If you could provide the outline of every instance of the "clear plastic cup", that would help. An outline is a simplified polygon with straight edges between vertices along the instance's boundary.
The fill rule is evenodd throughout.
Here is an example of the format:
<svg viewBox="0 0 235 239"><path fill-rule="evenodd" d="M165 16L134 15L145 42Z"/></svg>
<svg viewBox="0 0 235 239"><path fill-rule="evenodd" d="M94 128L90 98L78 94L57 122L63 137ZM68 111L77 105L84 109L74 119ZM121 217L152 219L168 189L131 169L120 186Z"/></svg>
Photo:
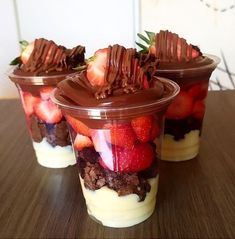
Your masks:
<svg viewBox="0 0 235 239"><path fill-rule="evenodd" d="M211 64L202 65L198 67L183 69L157 69L157 76L166 77L176 82L180 87L181 91L169 107L166 113L164 136L162 146L161 159L168 161L182 161L191 159L197 156L199 152L200 143L200 139L202 131L203 119L206 107L206 100L208 89L209 80L212 73L221 60L217 57L212 55L204 55L212 60Z"/></svg>
<svg viewBox="0 0 235 239"><path fill-rule="evenodd" d="M16 75L12 73L8 76L15 84L18 89L24 111L29 132L32 139L33 147L39 164L45 167L54 168L63 168L76 163L76 161L71 144L69 133L66 121L62 114L61 110L50 100L50 95L53 89L55 89L57 83L65 79L66 75L40 76L26 76Z"/></svg>
<svg viewBox="0 0 235 239"><path fill-rule="evenodd" d="M66 118L69 125L70 133L78 164L81 185L86 202L88 214L95 220L105 226L114 227L128 227L139 223L150 217L154 210L155 206L159 175L158 160L160 156L161 141L163 132L164 116L167 107L179 92L179 88L177 84L167 79L159 78L169 92L163 98L153 103L141 104L124 107L103 108L99 107L90 108L72 105L61 99L57 89L55 90L52 99L59 106Z"/></svg>

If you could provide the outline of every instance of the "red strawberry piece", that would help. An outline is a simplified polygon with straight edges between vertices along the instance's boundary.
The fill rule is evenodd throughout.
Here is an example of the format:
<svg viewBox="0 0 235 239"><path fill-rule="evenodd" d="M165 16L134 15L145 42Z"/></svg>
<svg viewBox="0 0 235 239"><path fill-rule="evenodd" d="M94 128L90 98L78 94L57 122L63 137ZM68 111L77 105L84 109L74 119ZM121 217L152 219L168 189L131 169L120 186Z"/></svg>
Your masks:
<svg viewBox="0 0 235 239"><path fill-rule="evenodd" d="M151 133L150 140L152 140L152 141L156 139L160 134L161 133L161 129L159 125L155 122L154 121L152 128L151 129Z"/></svg>
<svg viewBox="0 0 235 239"><path fill-rule="evenodd" d="M142 142L149 142L147 141L151 140L151 131L153 124L153 117L151 116L143 116L139 117L132 119L131 124L134 130L136 135L137 135L137 139Z"/></svg>
<svg viewBox="0 0 235 239"><path fill-rule="evenodd" d="M156 53L155 40L149 48L149 50L150 54L155 55L156 55Z"/></svg>
<svg viewBox="0 0 235 239"><path fill-rule="evenodd" d="M39 102L40 102L40 99L38 97L34 97L30 92L21 92L22 102L23 107L25 112L27 116L31 116L29 115L33 114L34 110L34 106Z"/></svg>
<svg viewBox="0 0 235 239"><path fill-rule="evenodd" d="M36 114L39 118L47 123L58 123L62 118L63 117L60 109L50 100L46 101L41 101L37 104L35 106L35 112Z"/></svg>
<svg viewBox="0 0 235 239"><path fill-rule="evenodd" d="M42 100L49 100L50 98L50 96L54 88L55 87L47 86L49 87L44 87L40 89L40 96Z"/></svg>
<svg viewBox="0 0 235 239"><path fill-rule="evenodd" d="M69 115L65 115L67 121L76 132L83 135L90 137L91 135L90 129L82 122L79 120Z"/></svg>
<svg viewBox="0 0 235 239"><path fill-rule="evenodd" d="M98 161L101 166L105 169L107 169L114 170L110 168L105 164L105 163L101 157L97 159L99 160Z"/></svg>
<svg viewBox="0 0 235 239"><path fill-rule="evenodd" d="M105 152L109 150L110 150L110 146L106 140L107 135L107 131L106 130L92 129L91 132L91 136L94 146L95 150L98 152Z"/></svg>
<svg viewBox="0 0 235 239"><path fill-rule="evenodd" d="M147 79L147 77L148 76L144 75L143 82L143 88L145 89L149 89L150 87L149 88L149 83Z"/></svg>
<svg viewBox="0 0 235 239"><path fill-rule="evenodd" d="M93 144L90 138L86 136L79 134L77 134L73 144L74 145L74 149L80 151L86 147L92 147L93 145Z"/></svg>
<svg viewBox="0 0 235 239"><path fill-rule="evenodd" d="M137 140L135 133L133 130L133 129L130 124L120 123L122 124L108 124L104 126L104 128L106 132L104 132L106 140L106 141L114 145L126 148L133 148L136 140Z"/></svg>
<svg viewBox="0 0 235 239"><path fill-rule="evenodd" d="M192 58L195 58L199 56L199 52L193 48L192 51Z"/></svg>
<svg viewBox="0 0 235 239"><path fill-rule="evenodd" d="M198 118L196 119L200 119L202 120L204 116L205 110L205 103L202 101L196 101L194 104L193 111L192 113L193 117Z"/></svg>
<svg viewBox="0 0 235 239"><path fill-rule="evenodd" d="M31 53L33 52L34 46L34 42L33 42L28 45L26 47L23 52L22 52L20 57L22 62L24 63L22 64L26 64L27 63L29 58L30 58Z"/></svg>
<svg viewBox="0 0 235 239"><path fill-rule="evenodd" d="M186 48L187 53L187 57L191 57L189 56L190 52L190 47L192 47L191 56L193 58L195 58L199 56L199 52L195 49L194 49L192 45L187 45L187 50ZM180 38L178 38L177 45L177 56L178 60L181 60L181 53L182 49L181 45L182 43L182 39ZM172 51L173 53L173 49L172 47Z"/></svg>
<svg viewBox="0 0 235 239"><path fill-rule="evenodd" d="M192 98L193 96L194 100L201 100L206 98L208 90L208 82L204 82L202 83L196 84L189 88L188 93Z"/></svg>
<svg viewBox="0 0 235 239"><path fill-rule="evenodd" d="M88 63L87 72L87 78L92 86L103 86L104 84L104 80L106 65L107 64L108 50L107 48L103 48L105 49L101 49L95 52L94 56L94 60L92 60Z"/></svg>
<svg viewBox="0 0 235 239"><path fill-rule="evenodd" d="M170 104L166 113L166 118L171 119L182 119L187 117L192 113L193 103L193 99L187 92L181 91L180 92L176 97L174 101Z"/></svg>
<svg viewBox="0 0 235 239"><path fill-rule="evenodd" d="M113 147L113 158L110 158L111 162L108 164L102 160L100 160L100 164L103 165L111 170L118 172L137 172L146 169L151 166L152 163L154 158L154 154L155 154L152 146L147 143L143 143L141 144L137 144L134 148L130 149L117 147ZM109 166L112 165L111 167Z"/></svg>

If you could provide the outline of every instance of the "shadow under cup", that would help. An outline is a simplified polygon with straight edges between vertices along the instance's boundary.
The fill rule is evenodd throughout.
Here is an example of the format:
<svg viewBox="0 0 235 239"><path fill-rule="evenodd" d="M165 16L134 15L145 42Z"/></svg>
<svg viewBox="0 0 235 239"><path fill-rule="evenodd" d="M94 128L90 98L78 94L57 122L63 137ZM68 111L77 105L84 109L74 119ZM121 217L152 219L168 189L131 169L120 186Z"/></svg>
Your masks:
<svg viewBox="0 0 235 239"><path fill-rule="evenodd" d="M65 102L61 97L58 90L55 90L52 95L52 99L60 108L65 116L70 127L70 133L78 164L81 185L86 202L88 214L96 221L105 226L114 227L128 227L139 223L150 217L154 210L155 206L159 174L158 163L160 152L164 120L164 115L168 105L179 92L179 88L177 84L167 79L159 78L169 92L161 99L153 103L138 105L133 105L129 107L101 108L103 107L91 108L73 105Z"/></svg>
<svg viewBox="0 0 235 239"><path fill-rule="evenodd" d="M55 89L57 83L65 79L67 75L45 76L25 76L10 74L9 77L16 85L18 89L22 105L25 113L27 125L32 141L37 160L40 165L51 168L63 168L76 163L73 151L65 118L63 116L61 111L56 104L51 101L50 96L51 92Z"/></svg>
<svg viewBox="0 0 235 239"><path fill-rule="evenodd" d="M211 55L203 55L210 59L210 63L192 68L167 69L167 67L157 70L157 76L166 77L176 82L180 87L180 92L169 107L166 113L164 134L162 146L161 159L168 161L182 161L191 159L197 156L199 152L200 140L204 115L206 107L206 96L207 98L209 80L212 73L220 62L218 57Z"/></svg>

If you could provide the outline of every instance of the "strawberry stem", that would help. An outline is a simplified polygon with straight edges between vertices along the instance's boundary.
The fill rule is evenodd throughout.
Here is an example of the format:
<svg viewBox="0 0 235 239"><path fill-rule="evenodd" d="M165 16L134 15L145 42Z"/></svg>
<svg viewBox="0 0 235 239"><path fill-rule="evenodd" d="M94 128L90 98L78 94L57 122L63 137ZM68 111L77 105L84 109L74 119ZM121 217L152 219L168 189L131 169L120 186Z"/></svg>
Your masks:
<svg viewBox="0 0 235 239"><path fill-rule="evenodd" d="M73 70L82 71L86 69L87 67L87 65L85 64L83 65L78 65L77 67L73 68Z"/></svg>
<svg viewBox="0 0 235 239"><path fill-rule="evenodd" d="M22 53L29 44L29 42L25 40L21 40L23 41L19 41L20 47L21 47L21 51Z"/></svg>

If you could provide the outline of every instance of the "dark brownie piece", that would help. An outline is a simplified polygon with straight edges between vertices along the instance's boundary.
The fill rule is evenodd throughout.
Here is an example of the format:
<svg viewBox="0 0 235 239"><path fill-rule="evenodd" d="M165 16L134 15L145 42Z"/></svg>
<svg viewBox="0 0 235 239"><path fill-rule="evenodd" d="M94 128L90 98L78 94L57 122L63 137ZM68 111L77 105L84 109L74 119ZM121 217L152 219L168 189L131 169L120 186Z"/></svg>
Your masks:
<svg viewBox="0 0 235 239"><path fill-rule="evenodd" d="M54 124L48 124L40 120L36 115L32 115L29 121L30 123L31 134L34 141L38 143L42 141L44 137L45 137L48 143L54 147L57 145L61 146L65 146L70 145L70 141L69 134L66 122L64 119L58 123Z"/></svg>

